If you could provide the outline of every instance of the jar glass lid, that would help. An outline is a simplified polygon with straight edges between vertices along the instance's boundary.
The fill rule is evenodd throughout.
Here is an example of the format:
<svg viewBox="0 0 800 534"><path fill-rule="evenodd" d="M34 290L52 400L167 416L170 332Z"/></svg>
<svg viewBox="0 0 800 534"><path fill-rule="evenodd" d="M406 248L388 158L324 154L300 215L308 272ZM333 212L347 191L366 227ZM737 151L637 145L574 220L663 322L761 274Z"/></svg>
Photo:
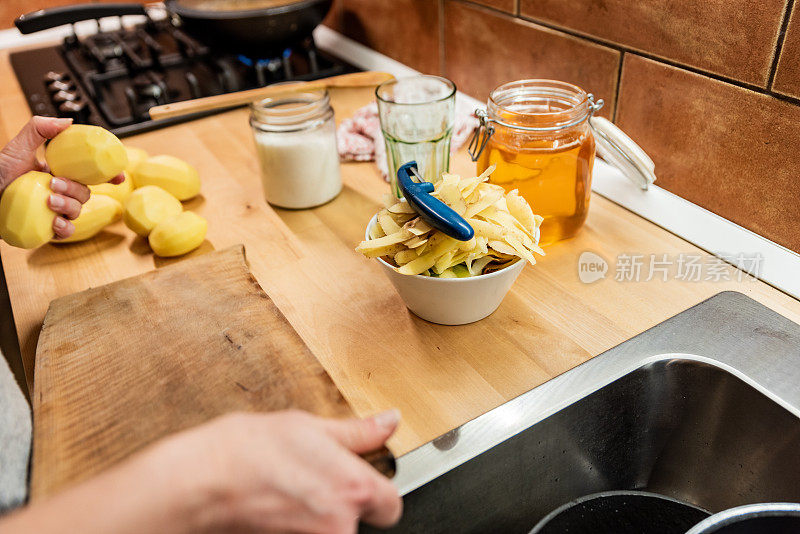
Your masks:
<svg viewBox="0 0 800 534"><path fill-rule="evenodd" d="M595 134L595 139L598 153L604 160L618 169L630 180L644 190L648 189L648 186L656 180L654 172L654 163L644 150L617 126L607 119L598 116L590 118L589 122Z"/></svg>

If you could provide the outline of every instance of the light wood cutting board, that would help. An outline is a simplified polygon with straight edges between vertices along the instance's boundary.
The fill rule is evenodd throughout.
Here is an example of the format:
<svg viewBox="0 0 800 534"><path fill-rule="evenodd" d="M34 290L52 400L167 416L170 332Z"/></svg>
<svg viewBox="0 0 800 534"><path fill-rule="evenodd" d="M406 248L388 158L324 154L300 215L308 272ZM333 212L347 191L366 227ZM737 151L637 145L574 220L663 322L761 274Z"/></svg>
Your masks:
<svg viewBox="0 0 800 534"><path fill-rule="evenodd" d="M33 404L35 424L31 493L34 500L103 470L159 438L233 410L268 411L295 407L328 417L352 417L353 412L316 358L251 274L246 263L243 246L230 247L131 278L53 300L46 315L36 353L36 377ZM390 475L394 464L387 451L370 459L383 472Z"/></svg>

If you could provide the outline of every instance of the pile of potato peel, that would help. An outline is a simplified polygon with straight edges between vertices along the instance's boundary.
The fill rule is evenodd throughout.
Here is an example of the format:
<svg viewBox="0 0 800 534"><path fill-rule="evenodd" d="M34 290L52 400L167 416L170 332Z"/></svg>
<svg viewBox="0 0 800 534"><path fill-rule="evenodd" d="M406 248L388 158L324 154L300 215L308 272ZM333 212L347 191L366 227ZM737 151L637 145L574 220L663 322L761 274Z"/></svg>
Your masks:
<svg viewBox="0 0 800 534"><path fill-rule="evenodd" d="M438 198L467 220L476 233L469 241L458 241L433 228L420 218L409 204L388 194L384 200L384 208L378 213L376 222L369 230L369 239L360 243L355 250L371 258L380 257L396 267L399 273L410 275L423 275L444 278L460 278L490 273L504 268L520 259L536 264L534 253L545 255L538 245L538 230L543 218L535 215L526 200L519 195L517 189L507 192L500 186L487 183L494 165L479 176L465 179L455 174L443 174L432 195Z"/></svg>

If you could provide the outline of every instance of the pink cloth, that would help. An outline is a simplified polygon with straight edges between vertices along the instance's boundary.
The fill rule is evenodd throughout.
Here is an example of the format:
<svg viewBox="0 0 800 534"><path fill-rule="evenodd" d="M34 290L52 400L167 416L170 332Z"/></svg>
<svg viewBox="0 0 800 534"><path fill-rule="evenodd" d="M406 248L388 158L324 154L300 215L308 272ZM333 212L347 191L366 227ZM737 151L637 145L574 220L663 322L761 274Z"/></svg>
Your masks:
<svg viewBox="0 0 800 534"><path fill-rule="evenodd" d="M375 161L384 179L388 181L388 173L385 142L381 131L377 103L373 102L357 110L352 117L343 120L337 130L337 140L339 156L341 161ZM467 140L472 132L479 124L472 107L457 98L456 103L453 134L451 141L451 153L457 151Z"/></svg>

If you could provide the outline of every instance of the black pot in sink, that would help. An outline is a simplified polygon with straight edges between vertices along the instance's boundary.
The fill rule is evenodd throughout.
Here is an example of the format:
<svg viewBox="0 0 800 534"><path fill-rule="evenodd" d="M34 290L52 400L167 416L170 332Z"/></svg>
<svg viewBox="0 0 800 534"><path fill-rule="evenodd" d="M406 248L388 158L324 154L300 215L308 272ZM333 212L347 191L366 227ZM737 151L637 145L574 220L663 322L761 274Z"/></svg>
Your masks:
<svg viewBox="0 0 800 534"><path fill-rule="evenodd" d="M760 503L741 506L715 514L693 527L687 534L795 534L800 532L800 503Z"/></svg>
<svg viewBox="0 0 800 534"><path fill-rule="evenodd" d="M549 514L534 527L530 534L682 534L703 520L709 517L710 513L694 505L654 493L639 491L608 491L584 496L561 506Z"/></svg>

